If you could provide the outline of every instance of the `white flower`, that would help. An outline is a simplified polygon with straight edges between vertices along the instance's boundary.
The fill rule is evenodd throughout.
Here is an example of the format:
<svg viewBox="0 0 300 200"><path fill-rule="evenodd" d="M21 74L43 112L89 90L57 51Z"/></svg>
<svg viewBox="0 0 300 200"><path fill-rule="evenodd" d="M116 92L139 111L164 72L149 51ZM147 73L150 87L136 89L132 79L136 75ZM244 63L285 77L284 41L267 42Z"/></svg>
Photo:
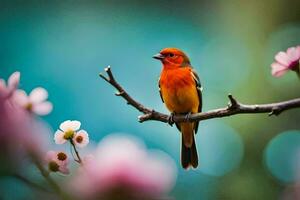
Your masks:
<svg viewBox="0 0 300 200"><path fill-rule="evenodd" d="M68 140L72 140L75 145L80 147L84 147L85 146L89 143L89 139L88 134L86 131L82 130L78 131L80 128L81 124L79 121L73 120L75 121L67 120L60 124L60 130L57 130L54 136L55 143L58 144L63 144Z"/></svg>
<svg viewBox="0 0 300 200"><path fill-rule="evenodd" d="M1 79L0 80L0 97L6 97L11 95L17 88L19 84L20 78L20 72L14 72L9 78L7 82L7 86L5 80Z"/></svg>
<svg viewBox="0 0 300 200"><path fill-rule="evenodd" d="M29 95L27 95L25 91L21 90L16 90L13 97L14 100L17 104L25 109L38 115L46 115L50 113L52 111L53 107L52 103L48 101L46 101L48 97L48 92L43 88L40 87L33 89Z"/></svg>

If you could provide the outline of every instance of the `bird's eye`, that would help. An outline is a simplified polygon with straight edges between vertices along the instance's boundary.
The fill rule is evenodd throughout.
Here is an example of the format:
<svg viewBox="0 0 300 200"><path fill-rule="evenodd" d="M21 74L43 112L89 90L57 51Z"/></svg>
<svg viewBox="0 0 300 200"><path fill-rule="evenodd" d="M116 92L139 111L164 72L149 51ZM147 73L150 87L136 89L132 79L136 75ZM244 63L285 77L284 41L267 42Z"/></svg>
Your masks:
<svg viewBox="0 0 300 200"><path fill-rule="evenodd" d="M170 52L169 57L174 57L174 55L175 54L171 53Z"/></svg>

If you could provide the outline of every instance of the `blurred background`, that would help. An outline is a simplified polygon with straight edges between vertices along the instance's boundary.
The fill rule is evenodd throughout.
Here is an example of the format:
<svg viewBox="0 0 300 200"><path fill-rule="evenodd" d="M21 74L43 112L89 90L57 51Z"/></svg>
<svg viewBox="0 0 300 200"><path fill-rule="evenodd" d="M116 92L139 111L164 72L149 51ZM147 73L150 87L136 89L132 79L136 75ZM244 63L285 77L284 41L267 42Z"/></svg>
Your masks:
<svg viewBox="0 0 300 200"><path fill-rule="evenodd" d="M139 113L120 98L114 96L114 89L97 76L109 64L116 78L133 97L145 105L165 113L168 113L159 97L157 81L161 70L161 64L151 56L165 47L177 47L184 50L190 57L192 64L199 74L203 87L204 111L226 106L228 101L227 94L231 93L243 103L254 104L273 102L299 97L300 93L300 85L296 75L290 72L280 78L271 77L270 66L277 52L300 44L300 2L281 0L249 1L244 0L184 1L121 1L114 0L88 1L0 1L0 76L5 78L18 69L22 74L21 87L28 92L39 85L49 90L49 99L54 105L54 112L44 118L55 132L61 122L68 119L76 119L82 121L82 127L89 132L91 141L98 143L105 136L112 133L125 133L133 135L144 141L148 148L160 149L170 155L176 162L179 171L176 184L170 195L176 199L192 200L199 199L297 199L293 193L299 176L300 140L300 111L296 109L285 112L278 117L269 117L265 114L247 115L240 115L227 118L202 121L196 138L200 160L200 164L197 170L181 170L179 157L180 145L180 136L176 128L159 122L151 121L140 124L137 120ZM25 199L30 190L20 183L3 178L0 182L0 192L3 199Z"/></svg>

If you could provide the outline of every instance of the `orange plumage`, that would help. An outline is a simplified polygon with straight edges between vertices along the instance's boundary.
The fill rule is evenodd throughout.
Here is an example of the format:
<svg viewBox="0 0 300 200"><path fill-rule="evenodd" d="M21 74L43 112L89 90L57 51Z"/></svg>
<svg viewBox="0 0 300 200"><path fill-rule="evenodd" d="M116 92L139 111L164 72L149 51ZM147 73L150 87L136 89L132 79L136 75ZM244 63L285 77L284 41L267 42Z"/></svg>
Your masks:
<svg viewBox="0 0 300 200"><path fill-rule="evenodd" d="M193 69L190 63L189 59L181 50L174 48L165 48L158 54L153 57L162 61L163 67L160 77L159 82L160 92L162 100L165 104L169 111L173 114L183 114L196 113L201 112L202 103L201 92L201 87L199 79L196 73ZM198 166L198 159L194 136L197 131L198 127L198 122L184 122L176 124L177 128L181 131L182 135L181 160L182 165L185 169L191 166L195 168Z"/></svg>

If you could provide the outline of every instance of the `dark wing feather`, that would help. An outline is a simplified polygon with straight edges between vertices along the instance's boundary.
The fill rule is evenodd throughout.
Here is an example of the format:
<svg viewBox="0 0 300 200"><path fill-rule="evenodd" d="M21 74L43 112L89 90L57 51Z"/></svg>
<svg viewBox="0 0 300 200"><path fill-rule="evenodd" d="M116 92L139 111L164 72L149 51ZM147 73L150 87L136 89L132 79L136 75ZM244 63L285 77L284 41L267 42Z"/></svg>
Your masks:
<svg viewBox="0 0 300 200"><path fill-rule="evenodd" d="M162 101L164 104L164 100L163 99L161 90L160 85L160 80L158 81L159 93Z"/></svg>
<svg viewBox="0 0 300 200"><path fill-rule="evenodd" d="M192 75L195 81L197 89L198 97L199 99L199 103L198 112L201 112L202 110L202 88L201 83L199 77L194 69L192 69ZM199 124L199 122L195 122L195 133L197 133Z"/></svg>

